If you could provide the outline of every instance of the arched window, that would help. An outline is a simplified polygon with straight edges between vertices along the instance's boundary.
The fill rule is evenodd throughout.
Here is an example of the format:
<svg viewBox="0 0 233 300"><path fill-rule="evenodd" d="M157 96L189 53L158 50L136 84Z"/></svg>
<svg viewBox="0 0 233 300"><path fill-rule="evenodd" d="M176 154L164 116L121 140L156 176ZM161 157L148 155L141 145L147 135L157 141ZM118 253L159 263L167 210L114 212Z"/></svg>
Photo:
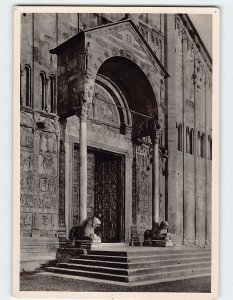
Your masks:
<svg viewBox="0 0 233 300"><path fill-rule="evenodd" d="M25 73L25 105L28 107L32 107L31 94L31 69L29 65L25 65L25 71L24 69Z"/></svg>
<svg viewBox="0 0 233 300"><path fill-rule="evenodd" d="M211 160L212 160L212 139L210 135L208 137L208 159Z"/></svg>
<svg viewBox="0 0 233 300"><path fill-rule="evenodd" d="M190 153L190 136L189 127L186 127L186 153Z"/></svg>
<svg viewBox="0 0 233 300"><path fill-rule="evenodd" d="M49 77L49 81L50 97L50 111L51 113L55 113L56 111L55 105L56 107L55 98L55 77L52 75L50 75Z"/></svg>
<svg viewBox="0 0 233 300"><path fill-rule="evenodd" d="M189 146L190 154L192 154L193 156L194 152L194 131L192 128L189 133Z"/></svg>
<svg viewBox="0 0 233 300"><path fill-rule="evenodd" d="M41 105L41 109L44 110L46 109L46 104L47 106L46 101L46 76L44 72L41 72L40 75L40 89Z"/></svg>
<svg viewBox="0 0 233 300"><path fill-rule="evenodd" d="M182 151L183 146L182 145L182 124L179 124L177 130L177 145L178 151Z"/></svg>
<svg viewBox="0 0 233 300"><path fill-rule="evenodd" d="M205 156L205 136L206 135L202 134L201 139L201 157L204 158Z"/></svg>
<svg viewBox="0 0 233 300"><path fill-rule="evenodd" d="M201 135L199 131L198 130L197 141L197 148L198 156L201 156Z"/></svg>

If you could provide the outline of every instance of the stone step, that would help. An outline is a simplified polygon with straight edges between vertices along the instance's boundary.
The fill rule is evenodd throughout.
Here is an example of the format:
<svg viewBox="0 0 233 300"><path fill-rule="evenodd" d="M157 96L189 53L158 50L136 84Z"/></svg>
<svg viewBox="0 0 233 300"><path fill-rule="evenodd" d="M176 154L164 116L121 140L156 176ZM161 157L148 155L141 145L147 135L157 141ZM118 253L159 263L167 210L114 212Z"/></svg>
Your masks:
<svg viewBox="0 0 233 300"><path fill-rule="evenodd" d="M109 256L117 256L119 257L124 256L122 257L128 256L132 257L137 256L143 256L144 253L146 256L151 255L155 255L168 254L166 255L173 254L184 254L203 253L209 253L211 249L207 248L204 248L200 249L200 248L196 249L190 248L182 248L178 249L166 248L159 249L161 248L155 248L151 247L144 250L143 247L133 247L133 248L126 251L122 250L95 250L91 250L90 253L92 255L96 255L96 256L100 255Z"/></svg>
<svg viewBox="0 0 233 300"><path fill-rule="evenodd" d="M210 276L211 271L210 267L195 268L176 270L172 271L154 272L148 274L132 275L131 276L125 275L113 274L103 273L96 271L91 271L93 272L88 271L78 270L66 268L52 267L45 268L48 272L52 272L60 274L65 274L69 275L80 276L88 278L92 278L109 280L119 282L136 282L155 281L164 280L166 277L166 280L170 279L171 280L177 280L177 278L183 277L188 276L186 277L199 276Z"/></svg>
<svg viewBox="0 0 233 300"><path fill-rule="evenodd" d="M211 258L211 256L207 255L205 256L200 256L192 258L184 258L176 259L178 258L169 259L169 258L161 260L156 257L155 256L153 261L151 258L147 258L147 260L142 262L138 261L130 262L116 262L101 260L81 259L70 259L69 263L73 264L86 265L84 266L91 265L106 267L118 268L125 269L149 267L159 266L166 265L174 265L184 263L206 262L206 261L210 262Z"/></svg>
<svg viewBox="0 0 233 300"><path fill-rule="evenodd" d="M211 264L208 262L196 262L194 263L187 263L172 265L158 266L154 266L139 268L135 268L133 269L129 268L125 269L109 267L104 267L92 265L88 265L88 266L76 264L66 263L58 263L56 266L60 268L79 270L93 272L107 273L108 274L126 275L130 276L135 275L146 274L155 273L163 271L168 271L166 272L184 269L190 269L205 267L207 267Z"/></svg>
<svg viewBox="0 0 233 300"><path fill-rule="evenodd" d="M83 276L89 278L105 279L108 280L123 282L128 282L128 277L129 276L125 275L107 274L98 272L91 272L82 270L78 270L66 268L53 267L50 267L46 268L46 271L51 272L63 274L79 276Z"/></svg>
<svg viewBox="0 0 233 300"><path fill-rule="evenodd" d="M180 278L178 277L183 277L183 278L187 277L191 278L192 276L196 277L205 275L206 276L210 276L211 274L211 268L209 267L202 267L204 268L199 268L178 270L170 272L167 272L155 273L139 275L129 276L129 282L134 282L155 281L159 281L157 280L163 281L164 278L168 279L172 281L177 280Z"/></svg>
<svg viewBox="0 0 233 300"><path fill-rule="evenodd" d="M172 259L193 258L197 258L201 256L203 257L204 256L209 257L211 253L207 252L201 252L179 253L175 253L163 254L165 253L160 254L154 253L150 255L146 253L140 253L140 255L129 256L132 254L130 253L129 252L127 256L111 256L109 255L105 256L104 254L100 255L95 255L91 253L91 254L84 255L80 255L80 259L91 260L111 261L112 262L142 262L150 260L167 260Z"/></svg>

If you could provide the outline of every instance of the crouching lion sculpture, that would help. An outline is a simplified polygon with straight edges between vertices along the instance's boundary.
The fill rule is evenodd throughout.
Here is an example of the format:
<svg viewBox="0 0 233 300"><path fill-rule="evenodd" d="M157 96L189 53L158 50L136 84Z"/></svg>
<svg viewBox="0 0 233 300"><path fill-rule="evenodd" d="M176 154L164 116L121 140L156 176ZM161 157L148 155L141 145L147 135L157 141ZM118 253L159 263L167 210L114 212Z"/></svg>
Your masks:
<svg viewBox="0 0 233 300"><path fill-rule="evenodd" d="M168 228L169 226L167 221L162 221L158 227L156 230L156 228L151 230L146 230L144 234L144 242L154 242L158 244L160 240L161 241L164 241L165 244L164 245L168 246L172 246L172 241L169 233L168 232Z"/></svg>
<svg viewBox="0 0 233 300"><path fill-rule="evenodd" d="M70 231L69 236L69 240L73 242L77 240L90 240L93 242L97 243L101 243L101 239L94 232L97 227L100 227L101 223L101 221L96 217L90 217L92 218L88 218L81 223L80 225L76 226L73 227Z"/></svg>

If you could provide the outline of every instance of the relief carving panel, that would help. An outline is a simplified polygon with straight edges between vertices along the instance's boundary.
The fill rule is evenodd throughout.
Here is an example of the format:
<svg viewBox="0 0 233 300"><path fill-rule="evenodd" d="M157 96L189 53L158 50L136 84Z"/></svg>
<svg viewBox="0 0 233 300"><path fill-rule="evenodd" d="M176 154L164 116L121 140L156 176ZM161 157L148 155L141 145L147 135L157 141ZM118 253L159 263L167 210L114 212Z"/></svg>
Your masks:
<svg viewBox="0 0 233 300"><path fill-rule="evenodd" d="M20 197L20 206L23 207L34 207L34 199L33 195L29 194L21 194Z"/></svg>
<svg viewBox="0 0 233 300"><path fill-rule="evenodd" d="M20 156L20 171L23 172L32 172L33 170L33 154L28 152L21 151Z"/></svg>
<svg viewBox="0 0 233 300"><path fill-rule="evenodd" d="M38 157L38 173L44 175L52 176L56 176L57 174L57 160L55 157L47 155L43 155L41 153Z"/></svg>
<svg viewBox="0 0 233 300"><path fill-rule="evenodd" d="M51 133L42 133L40 137L40 150L44 152L56 153L57 151L57 142L56 135Z"/></svg>
<svg viewBox="0 0 233 300"><path fill-rule="evenodd" d="M21 172L20 177L20 187L21 191L20 200L21 211L20 220L21 235L29 237L38 234L46 237L55 236L57 229L58 188L57 167L57 153L58 125L57 120L51 120L42 116L37 113L21 113L20 143L21 147L20 158L20 168Z"/></svg>
<svg viewBox="0 0 233 300"><path fill-rule="evenodd" d="M65 225L65 146L63 141L61 141L60 144L59 163L59 206L58 210L59 220L59 225L60 227L64 227Z"/></svg>
<svg viewBox="0 0 233 300"><path fill-rule="evenodd" d="M120 120L118 112L114 101L111 96L104 88L97 84L95 84L93 104L93 116L94 120L97 120L101 122L101 123L110 124L114 126L119 127L120 125Z"/></svg>
<svg viewBox="0 0 233 300"><path fill-rule="evenodd" d="M56 193L57 191L57 180L55 178L51 178L43 177L41 179L40 177L39 184L39 190L42 192L47 192Z"/></svg>
<svg viewBox="0 0 233 300"><path fill-rule="evenodd" d="M137 205L136 209L137 213L137 227L145 230L151 227L151 209L152 209L150 185L149 169L150 163L150 155L149 146L143 144L140 146L136 146L136 161L135 159L136 167L136 181L135 179L136 187L136 201Z"/></svg>
<svg viewBox="0 0 233 300"><path fill-rule="evenodd" d="M36 186L36 184L35 179L33 175L23 174L21 174L20 181L20 188L22 192L23 190L30 191L34 191Z"/></svg>
<svg viewBox="0 0 233 300"><path fill-rule="evenodd" d="M57 205L57 197L56 195L44 194L37 195L29 194L21 194L20 197L20 203L21 207L37 208L42 209L56 209Z"/></svg>
<svg viewBox="0 0 233 300"><path fill-rule="evenodd" d="M21 212L20 217L20 227L23 228L31 229L33 225L33 216L32 212Z"/></svg>
<svg viewBox="0 0 233 300"><path fill-rule="evenodd" d="M33 132L32 128L26 128L28 127L21 126L20 129L20 145L23 147L32 148L33 146L33 141L34 135L33 137Z"/></svg>
<svg viewBox="0 0 233 300"><path fill-rule="evenodd" d="M40 235L40 236L51 237L55 237L58 223L58 218L57 214L45 213L35 213L34 216L34 227L35 229L39 229Z"/></svg>

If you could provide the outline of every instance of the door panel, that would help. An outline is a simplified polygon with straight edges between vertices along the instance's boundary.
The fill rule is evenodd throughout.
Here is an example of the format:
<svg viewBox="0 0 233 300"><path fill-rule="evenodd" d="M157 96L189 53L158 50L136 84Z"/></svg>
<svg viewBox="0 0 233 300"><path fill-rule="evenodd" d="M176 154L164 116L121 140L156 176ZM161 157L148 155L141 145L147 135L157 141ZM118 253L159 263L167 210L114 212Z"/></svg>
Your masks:
<svg viewBox="0 0 233 300"><path fill-rule="evenodd" d="M123 219L124 215L123 210L124 207L123 194L124 196L123 187L124 170L123 165L123 158L119 156L112 155L105 153L106 154L101 153L96 155L95 172L95 201L94 207L95 215L100 219L102 224L100 230L99 234L101 238L102 242L119 242L123 241L124 235L124 223Z"/></svg>
<svg viewBox="0 0 233 300"><path fill-rule="evenodd" d="M95 151L89 148L88 152L87 189L87 216L89 217L96 216L101 220L102 224L99 232L102 242L124 242L124 193L124 157L119 155L115 155L109 152ZM73 157L73 172L72 176L73 182L72 192L71 219L71 227L75 226L79 224L79 148L77 144L74 148Z"/></svg>

